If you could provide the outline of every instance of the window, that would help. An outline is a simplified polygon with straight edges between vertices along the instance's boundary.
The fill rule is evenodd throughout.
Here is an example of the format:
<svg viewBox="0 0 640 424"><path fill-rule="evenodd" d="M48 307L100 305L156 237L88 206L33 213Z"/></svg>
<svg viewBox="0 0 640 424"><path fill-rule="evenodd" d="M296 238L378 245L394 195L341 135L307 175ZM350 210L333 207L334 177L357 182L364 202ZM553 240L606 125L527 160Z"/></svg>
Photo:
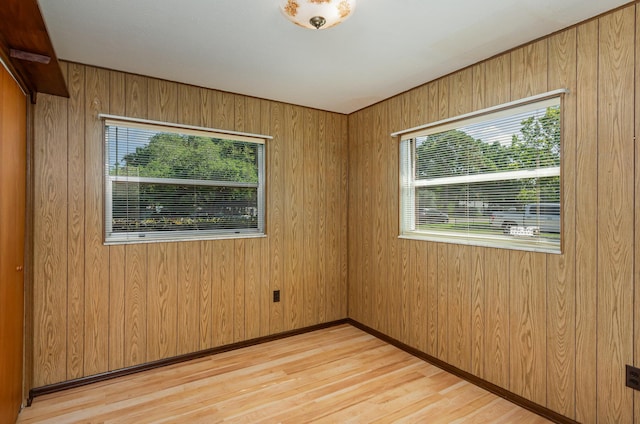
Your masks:
<svg viewBox="0 0 640 424"><path fill-rule="evenodd" d="M560 96L542 99L517 105L512 104L430 125L401 134L400 153L401 186L400 223L401 237L494 247L560 253L561 243L561 120Z"/></svg>
<svg viewBox="0 0 640 424"><path fill-rule="evenodd" d="M227 237L259 236L264 234L264 142L266 137L261 138L233 133L225 133L194 127L177 127L102 115L105 120L105 243L120 243L205 239Z"/></svg>

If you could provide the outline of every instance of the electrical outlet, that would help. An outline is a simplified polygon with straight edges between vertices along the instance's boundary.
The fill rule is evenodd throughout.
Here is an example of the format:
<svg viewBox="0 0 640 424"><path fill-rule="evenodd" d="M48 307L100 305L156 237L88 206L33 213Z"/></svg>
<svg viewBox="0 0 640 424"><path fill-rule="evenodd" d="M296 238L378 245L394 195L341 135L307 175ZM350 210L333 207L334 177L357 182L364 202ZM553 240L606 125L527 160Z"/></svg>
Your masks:
<svg viewBox="0 0 640 424"><path fill-rule="evenodd" d="M275 303L280 302L280 290L274 290L273 293L273 302Z"/></svg>
<svg viewBox="0 0 640 424"><path fill-rule="evenodd" d="M635 390L640 390L640 369L626 364L626 386L631 388Z"/></svg>

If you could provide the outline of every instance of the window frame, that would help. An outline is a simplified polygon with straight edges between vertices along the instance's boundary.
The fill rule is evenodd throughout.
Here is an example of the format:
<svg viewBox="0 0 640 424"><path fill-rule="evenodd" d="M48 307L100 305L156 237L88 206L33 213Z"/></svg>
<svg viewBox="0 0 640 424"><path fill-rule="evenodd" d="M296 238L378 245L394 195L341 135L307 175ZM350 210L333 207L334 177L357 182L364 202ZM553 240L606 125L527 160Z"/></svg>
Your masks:
<svg viewBox="0 0 640 424"><path fill-rule="evenodd" d="M272 136L239 132L126 117L104 114L100 114L99 119L103 120L104 188L104 244L109 245L160 242L169 242L266 237L265 221L266 215L266 141L273 138ZM192 179L143 177L131 176L112 176L109 172L109 143L107 126L117 126L131 129L150 130L159 133L168 133L221 139L256 144L256 154L258 179L256 183L232 181L224 181ZM212 230L181 230L126 232L113 233L113 188L115 183L128 182L147 184L176 185L194 187L257 188L257 228L243 228Z"/></svg>
<svg viewBox="0 0 640 424"><path fill-rule="evenodd" d="M562 176L563 102L568 90L562 89L503 104L391 134L394 137L399 137L399 207L398 238L451 243L476 246L561 254L563 250L563 225L564 207L562 195L563 180ZM558 175L560 193L559 206L560 216L559 241L557 245L547 246L542 243L536 246L533 240L516 240L507 242L494 235L475 234L458 230L444 231L417 229L416 216L417 212L416 197L416 190L420 187L432 185L442 187L435 180L449 180L445 184L468 184L490 181L505 181L530 178L538 178ZM557 167L537 168L537 170L520 170L437 178L431 181L418 180L415 178L416 168L415 150L418 138L463 128L473 124L490 121L550 106L558 106L560 111L560 163ZM502 178L511 174L511 178Z"/></svg>

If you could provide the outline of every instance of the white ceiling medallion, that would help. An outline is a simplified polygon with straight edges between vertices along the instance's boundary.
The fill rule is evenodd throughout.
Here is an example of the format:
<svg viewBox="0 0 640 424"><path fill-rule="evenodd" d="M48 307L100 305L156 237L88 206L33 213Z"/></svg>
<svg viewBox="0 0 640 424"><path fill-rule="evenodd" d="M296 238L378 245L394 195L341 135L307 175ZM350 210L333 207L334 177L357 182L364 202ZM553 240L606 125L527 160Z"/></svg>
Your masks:
<svg viewBox="0 0 640 424"><path fill-rule="evenodd" d="M349 17L354 11L356 4L356 0L280 0L280 8L284 15L291 21L297 25L311 29L324 29L332 27L340 23Z"/></svg>

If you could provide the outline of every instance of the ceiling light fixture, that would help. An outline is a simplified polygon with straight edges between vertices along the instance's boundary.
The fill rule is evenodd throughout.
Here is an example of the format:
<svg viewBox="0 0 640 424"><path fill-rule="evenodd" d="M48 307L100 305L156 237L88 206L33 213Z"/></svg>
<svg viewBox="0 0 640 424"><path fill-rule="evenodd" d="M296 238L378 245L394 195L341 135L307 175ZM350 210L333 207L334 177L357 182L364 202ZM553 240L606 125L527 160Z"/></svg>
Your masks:
<svg viewBox="0 0 640 424"><path fill-rule="evenodd" d="M356 4L356 0L280 0L280 6L281 10L288 19L297 25L311 29L324 29L332 27L340 23L349 17L353 13Z"/></svg>

